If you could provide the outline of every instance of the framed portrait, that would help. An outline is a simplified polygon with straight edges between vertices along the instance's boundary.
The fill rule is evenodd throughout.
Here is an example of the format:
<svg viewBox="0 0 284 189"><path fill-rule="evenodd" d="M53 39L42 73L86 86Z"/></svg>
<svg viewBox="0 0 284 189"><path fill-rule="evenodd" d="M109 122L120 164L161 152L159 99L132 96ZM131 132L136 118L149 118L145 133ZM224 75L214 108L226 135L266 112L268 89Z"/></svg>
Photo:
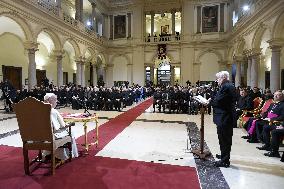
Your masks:
<svg viewBox="0 0 284 189"><path fill-rule="evenodd" d="M161 26L161 35L165 35L169 34L169 25L164 25L166 26Z"/></svg>
<svg viewBox="0 0 284 189"><path fill-rule="evenodd" d="M126 15L116 15L118 16L114 16L114 39L125 38L126 38Z"/></svg>
<svg viewBox="0 0 284 189"><path fill-rule="evenodd" d="M203 7L202 16L202 31L203 33L212 32L218 32L218 5L214 6L209 6Z"/></svg>

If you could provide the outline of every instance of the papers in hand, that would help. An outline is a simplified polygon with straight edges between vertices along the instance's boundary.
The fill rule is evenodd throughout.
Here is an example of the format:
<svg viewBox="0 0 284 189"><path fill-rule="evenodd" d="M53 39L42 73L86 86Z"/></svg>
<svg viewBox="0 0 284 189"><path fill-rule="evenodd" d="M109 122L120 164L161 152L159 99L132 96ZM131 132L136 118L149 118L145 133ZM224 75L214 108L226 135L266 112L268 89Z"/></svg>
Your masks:
<svg viewBox="0 0 284 189"><path fill-rule="evenodd" d="M270 121L270 118L266 118L262 120Z"/></svg>
<svg viewBox="0 0 284 189"><path fill-rule="evenodd" d="M204 105L208 105L209 104L209 100L208 100L205 98L199 95L198 96L194 96L193 99Z"/></svg>

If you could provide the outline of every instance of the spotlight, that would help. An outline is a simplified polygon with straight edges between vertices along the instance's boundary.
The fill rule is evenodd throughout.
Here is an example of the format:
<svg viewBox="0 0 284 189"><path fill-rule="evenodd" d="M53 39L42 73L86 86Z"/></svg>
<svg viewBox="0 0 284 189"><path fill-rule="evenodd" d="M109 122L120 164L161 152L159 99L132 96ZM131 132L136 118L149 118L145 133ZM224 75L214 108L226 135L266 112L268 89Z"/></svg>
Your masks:
<svg viewBox="0 0 284 189"><path fill-rule="evenodd" d="M90 26L91 24L91 22L89 21L87 21L87 26Z"/></svg>
<svg viewBox="0 0 284 189"><path fill-rule="evenodd" d="M247 11L251 8L247 5L244 5L243 8L244 11Z"/></svg>

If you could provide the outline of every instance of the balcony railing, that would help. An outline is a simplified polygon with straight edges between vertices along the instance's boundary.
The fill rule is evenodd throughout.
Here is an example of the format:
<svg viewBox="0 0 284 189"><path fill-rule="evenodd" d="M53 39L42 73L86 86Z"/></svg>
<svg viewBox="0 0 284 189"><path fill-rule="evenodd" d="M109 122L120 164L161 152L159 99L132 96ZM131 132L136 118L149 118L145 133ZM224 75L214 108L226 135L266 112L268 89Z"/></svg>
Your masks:
<svg viewBox="0 0 284 189"><path fill-rule="evenodd" d="M180 35L166 35L162 36L151 36L145 37L145 42L158 43L165 42L163 43L170 42L176 42L180 41L182 36Z"/></svg>
<svg viewBox="0 0 284 189"><path fill-rule="evenodd" d="M63 13L61 9L58 8L56 4L53 3L45 0L22 0L25 2L34 6L35 6L46 13L57 17L73 27L77 30L86 34L93 38L102 44L104 43L104 38L103 38L94 32L90 31L84 24L65 13ZM20 3L22 1L15 1Z"/></svg>
<svg viewBox="0 0 284 189"><path fill-rule="evenodd" d="M47 11L52 13L56 15L59 15L59 8L54 4L48 1L44 0L32 0L32 2L36 3L38 6L40 8Z"/></svg>
<svg viewBox="0 0 284 189"><path fill-rule="evenodd" d="M76 27L77 27L78 23L79 22L72 17L65 13L63 13L63 20L68 23Z"/></svg>

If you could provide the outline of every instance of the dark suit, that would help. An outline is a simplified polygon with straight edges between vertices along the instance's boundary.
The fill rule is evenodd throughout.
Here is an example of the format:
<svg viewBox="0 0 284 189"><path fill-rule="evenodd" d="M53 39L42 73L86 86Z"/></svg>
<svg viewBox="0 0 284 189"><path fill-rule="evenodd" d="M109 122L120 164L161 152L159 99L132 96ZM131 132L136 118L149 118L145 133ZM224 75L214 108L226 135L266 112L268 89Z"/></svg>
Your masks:
<svg viewBox="0 0 284 189"><path fill-rule="evenodd" d="M221 161L228 163L230 159L230 153L231 149L233 132L233 126L235 121L236 123L235 114L236 93L234 85L228 81L225 81L220 87L220 88L216 95L210 104L213 108L213 121L217 126L217 131L219 142L221 154Z"/></svg>

